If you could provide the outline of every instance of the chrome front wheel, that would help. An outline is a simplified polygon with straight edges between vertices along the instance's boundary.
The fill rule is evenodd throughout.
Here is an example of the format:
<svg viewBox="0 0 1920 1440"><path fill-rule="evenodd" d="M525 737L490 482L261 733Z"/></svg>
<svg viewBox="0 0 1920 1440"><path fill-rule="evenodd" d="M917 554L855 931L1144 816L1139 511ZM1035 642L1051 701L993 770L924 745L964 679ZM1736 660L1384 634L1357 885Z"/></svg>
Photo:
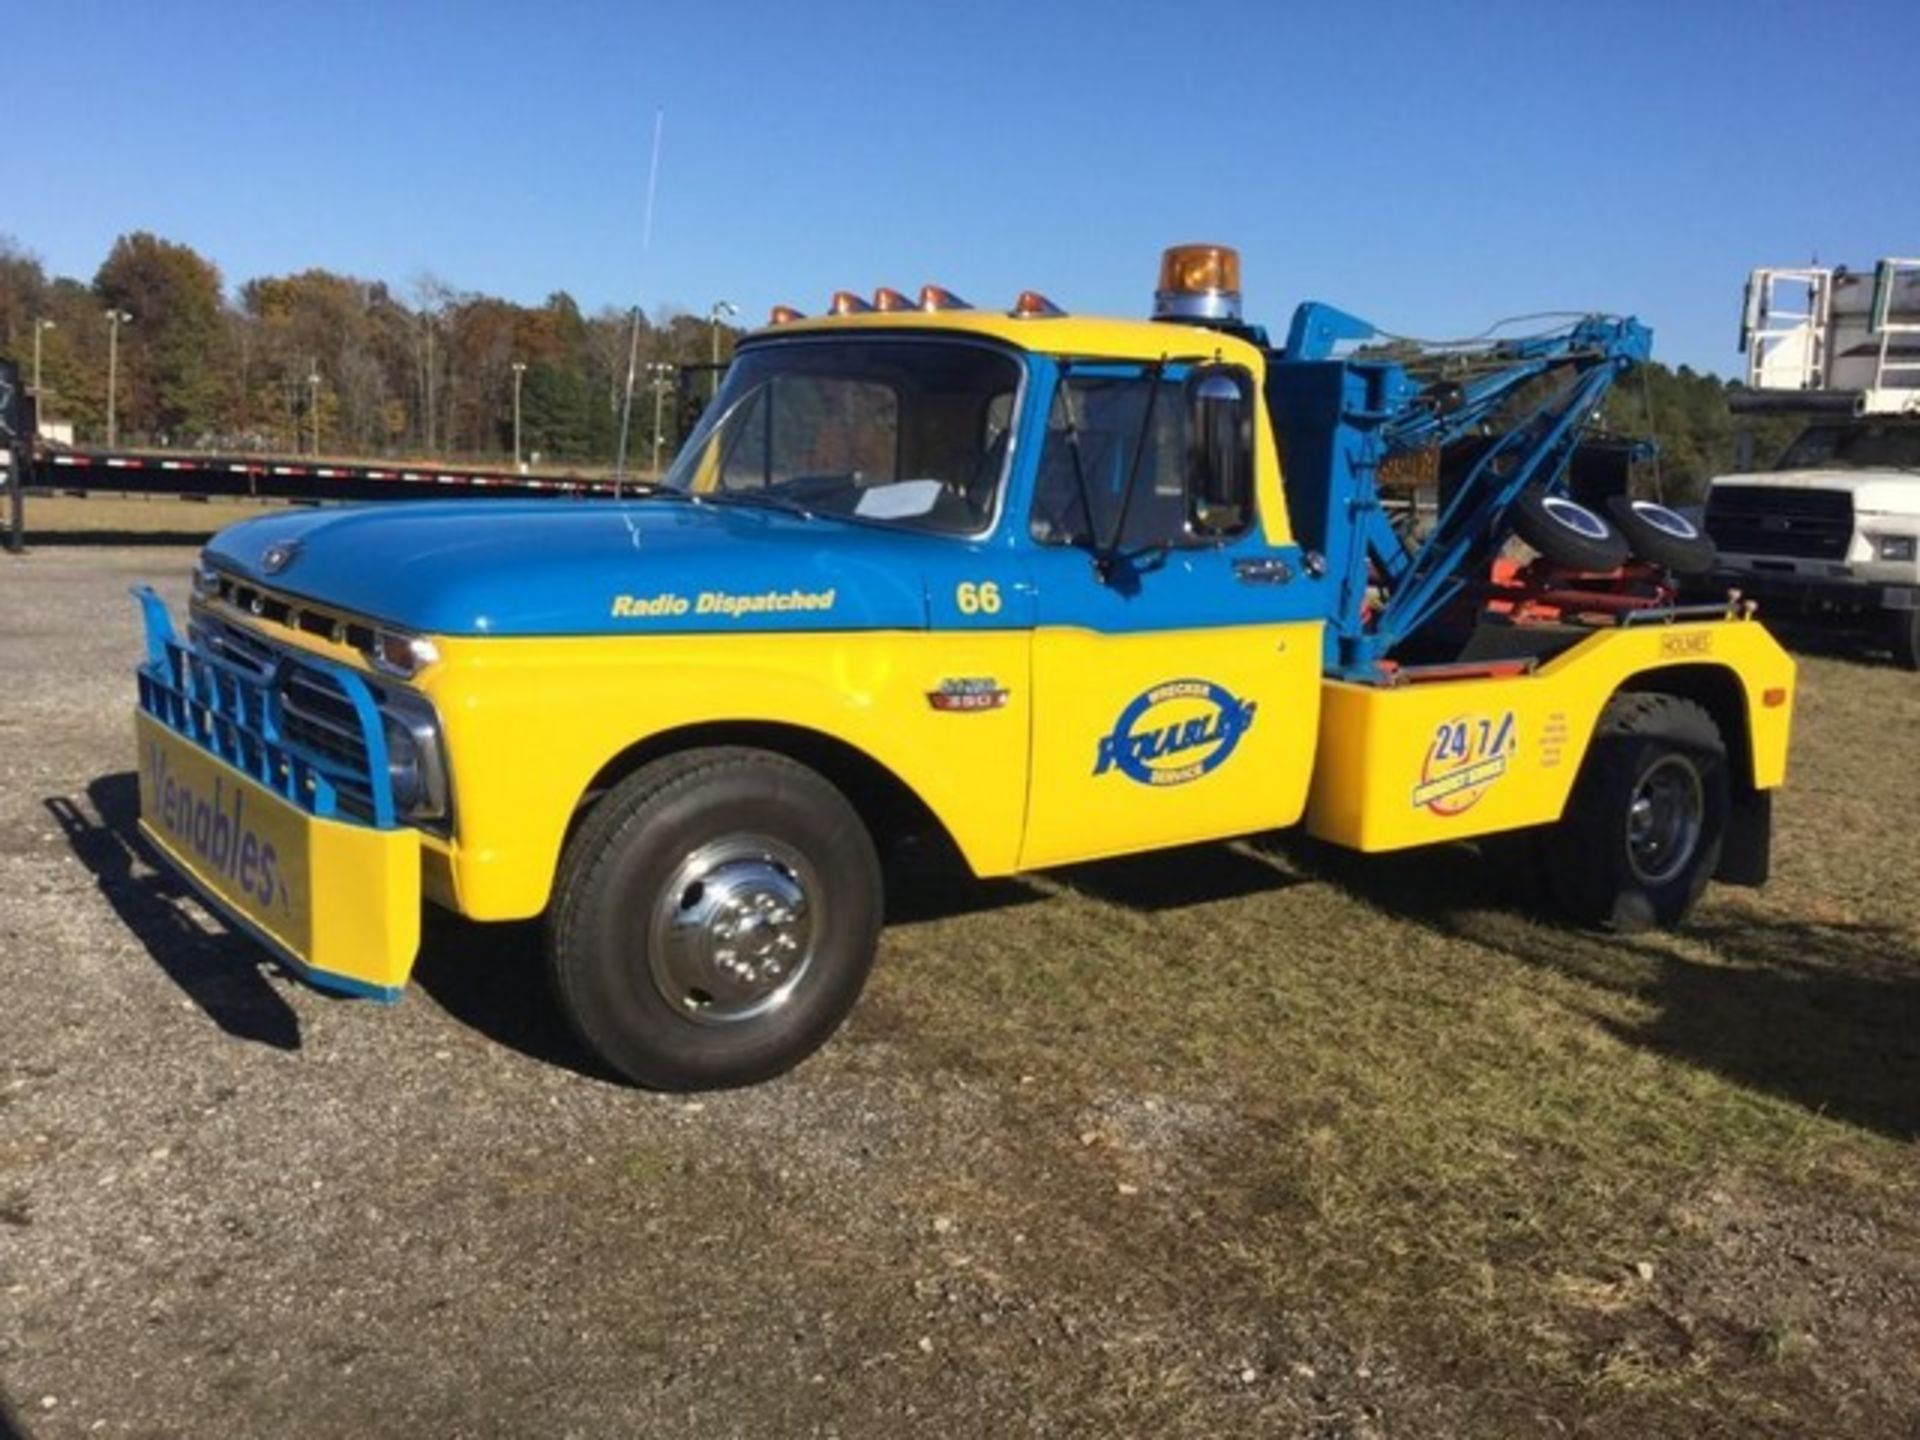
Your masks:
<svg viewBox="0 0 1920 1440"><path fill-rule="evenodd" d="M667 1003L686 1018L702 1025L733 1025L761 1016L786 1004L814 962L822 888L813 867L793 847L764 836L729 836L701 846L683 860L655 899L646 952L653 982Z"/></svg>
<svg viewBox="0 0 1920 1440"><path fill-rule="evenodd" d="M558 1004L582 1042L600 1061L634 1082L663 1089L704 1089L752 1083L791 1068L826 1040L853 1006L874 960L882 916L881 878L875 848L859 813L831 781L785 756L743 747L712 747L675 754L643 767L597 800L568 843L548 920L548 963Z"/></svg>

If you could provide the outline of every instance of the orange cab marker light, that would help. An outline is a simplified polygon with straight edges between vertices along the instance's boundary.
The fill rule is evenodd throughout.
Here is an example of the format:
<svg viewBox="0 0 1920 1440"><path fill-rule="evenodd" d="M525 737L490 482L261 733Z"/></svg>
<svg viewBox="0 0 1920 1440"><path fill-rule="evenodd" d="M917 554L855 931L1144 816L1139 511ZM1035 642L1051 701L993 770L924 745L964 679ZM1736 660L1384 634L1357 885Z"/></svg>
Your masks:
<svg viewBox="0 0 1920 1440"><path fill-rule="evenodd" d="M930 313L948 310L969 310L974 308L952 292L938 285L926 284L921 287L919 294L919 305L922 310Z"/></svg>
<svg viewBox="0 0 1920 1440"><path fill-rule="evenodd" d="M1788 692L1784 687L1767 688L1762 695L1763 707L1768 708L1779 708L1786 703Z"/></svg>
<svg viewBox="0 0 1920 1440"><path fill-rule="evenodd" d="M913 301L901 292L890 287L879 287L874 294L873 308L879 312L890 313L916 309Z"/></svg>
<svg viewBox="0 0 1920 1440"><path fill-rule="evenodd" d="M1155 296L1154 313L1156 318L1224 320L1237 321L1240 317L1240 257L1233 247L1214 244L1185 244L1166 248L1161 259L1159 286Z"/></svg>
<svg viewBox="0 0 1920 1440"><path fill-rule="evenodd" d="M792 306L781 304L772 307L769 317L769 324L776 326L792 323L806 318L803 312Z"/></svg>
<svg viewBox="0 0 1920 1440"><path fill-rule="evenodd" d="M873 308L866 300L854 292L843 290L834 293L829 308L829 313L836 316L871 313Z"/></svg>
<svg viewBox="0 0 1920 1440"><path fill-rule="evenodd" d="M1046 318L1062 316L1065 312L1044 295L1037 291L1027 290L1021 292L1011 312L1013 316L1021 318Z"/></svg>

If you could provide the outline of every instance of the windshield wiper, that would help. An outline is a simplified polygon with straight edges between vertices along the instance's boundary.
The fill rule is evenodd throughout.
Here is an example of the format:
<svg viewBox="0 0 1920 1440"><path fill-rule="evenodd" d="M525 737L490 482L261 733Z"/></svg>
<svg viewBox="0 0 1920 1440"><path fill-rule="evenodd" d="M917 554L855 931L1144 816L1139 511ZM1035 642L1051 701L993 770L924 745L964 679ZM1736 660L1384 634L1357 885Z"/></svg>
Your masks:
<svg viewBox="0 0 1920 1440"><path fill-rule="evenodd" d="M687 497L699 503L741 506L747 508L773 509L808 520L818 519L816 512L792 498L762 489L755 490L715 490L691 494Z"/></svg>

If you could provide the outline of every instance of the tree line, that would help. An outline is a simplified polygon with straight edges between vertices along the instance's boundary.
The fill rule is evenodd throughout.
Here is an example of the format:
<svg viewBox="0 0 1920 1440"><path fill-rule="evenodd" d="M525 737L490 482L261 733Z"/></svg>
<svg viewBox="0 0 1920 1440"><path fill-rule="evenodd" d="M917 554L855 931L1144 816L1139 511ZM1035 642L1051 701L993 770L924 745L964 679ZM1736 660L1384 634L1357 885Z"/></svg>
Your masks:
<svg viewBox="0 0 1920 1440"><path fill-rule="evenodd" d="M522 451L547 462L603 464L614 459L624 404L633 318L612 307L588 314L563 290L532 307L458 289L431 275L419 277L400 295L387 284L319 269L250 279L229 295L216 264L186 245L138 231L120 237L90 281L48 274L39 259L0 236L0 352L15 360L31 385L37 334L43 419L72 423L77 440L99 444L107 438L109 369L115 373L113 416L120 445L338 455L498 458L512 451L515 380L519 381ZM629 462L644 469L654 445L654 366L699 367L730 356L739 331L669 306L640 318ZM670 393L658 412L668 454L687 416ZM704 397L705 374L689 371L687 388ZM109 311L126 317L115 330Z"/></svg>
<svg viewBox="0 0 1920 1440"><path fill-rule="evenodd" d="M0 236L0 351L16 360L30 381L37 332L46 418L71 422L78 440L97 443L106 439L110 332L107 311L120 311L115 412L119 443L228 451L497 458L512 452L514 369L519 366L522 453L562 464L605 465L616 453L632 337L630 314L606 307L589 316L562 290L532 308L421 276L401 296L387 284L317 269L247 280L230 298L215 264L188 246L139 231L121 236L90 281L48 276L37 258ZM1711 375L1654 363L1612 389L1601 418L1609 430L1658 438L1660 490L1675 504L1699 500L1710 478L1744 462L1725 382ZM667 306L640 321L629 458L645 469L654 441L653 366L696 367L731 356L737 330ZM692 382L660 407L663 453L670 453L706 391L705 375L690 371ZM1766 463L1790 438L1794 422L1774 420L1752 428L1754 463Z"/></svg>

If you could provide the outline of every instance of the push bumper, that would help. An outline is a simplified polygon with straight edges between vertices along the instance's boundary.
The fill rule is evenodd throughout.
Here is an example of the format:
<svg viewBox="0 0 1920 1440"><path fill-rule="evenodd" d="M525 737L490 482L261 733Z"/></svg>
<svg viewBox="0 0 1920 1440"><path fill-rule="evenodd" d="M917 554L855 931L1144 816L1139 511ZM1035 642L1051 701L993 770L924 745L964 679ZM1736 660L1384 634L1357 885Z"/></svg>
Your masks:
<svg viewBox="0 0 1920 1440"><path fill-rule="evenodd" d="M285 732L275 677L248 673L177 643L163 605L149 592L140 593L147 625L148 657L139 669L140 705L135 718L142 834L167 863L228 920L317 987L388 1002L400 998L419 947L421 901L419 833L379 814L369 823L338 813L335 759L302 746ZM342 671L341 690L355 701L368 730L369 758L385 768L384 745L371 697L358 677Z"/></svg>

